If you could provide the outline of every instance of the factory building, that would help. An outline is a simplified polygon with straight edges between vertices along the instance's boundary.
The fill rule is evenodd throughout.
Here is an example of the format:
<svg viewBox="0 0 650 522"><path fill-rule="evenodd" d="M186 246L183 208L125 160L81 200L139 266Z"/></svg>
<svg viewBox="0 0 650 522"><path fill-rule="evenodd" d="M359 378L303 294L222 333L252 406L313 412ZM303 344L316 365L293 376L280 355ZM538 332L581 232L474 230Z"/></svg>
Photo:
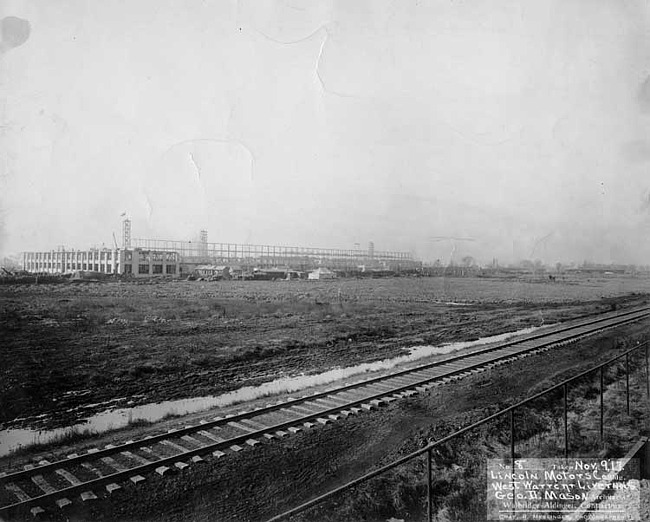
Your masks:
<svg viewBox="0 0 650 522"><path fill-rule="evenodd" d="M96 248L87 250L68 250L62 249L43 252L24 252L23 257L23 270L33 273L66 274L81 271L89 271L104 274L110 274L140 277L159 276L179 276L180 257L176 251L143 250L139 248L123 249Z"/></svg>
<svg viewBox="0 0 650 522"><path fill-rule="evenodd" d="M363 271L367 269L399 272L416 270L422 266L421 262L415 260L410 253L377 251L373 242L369 242L367 250L332 249L225 243L209 243L207 230L201 230L198 241L187 241L152 239L137 239L131 237L131 222L128 218L123 221L121 249L113 235L115 248L95 248L87 250L72 250L63 248L42 252L24 252L23 257L23 270L33 273L66 274L80 271L138 277L161 276L185 276L206 271L206 266L227 267L238 267L242 274L247 273L252 274L254 270L269 270L277 268L287 271L311 271L321 268L349 273Z"/></svg>

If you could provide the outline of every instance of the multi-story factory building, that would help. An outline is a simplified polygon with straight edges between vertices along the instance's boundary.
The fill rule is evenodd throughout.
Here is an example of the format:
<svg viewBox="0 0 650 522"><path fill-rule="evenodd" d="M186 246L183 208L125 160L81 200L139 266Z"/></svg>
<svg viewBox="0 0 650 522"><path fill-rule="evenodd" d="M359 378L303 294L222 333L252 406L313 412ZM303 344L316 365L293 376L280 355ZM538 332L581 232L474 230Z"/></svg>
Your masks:
<svg viewBox="0 0 650 522"><path fill-rule="evenodd" d="M302 247L224 243L207 243L207 230L201 230L199 242L155 239L131 239L131 221L126 218L123 222L122 248L115 243L115 248L97 248L86 250L67 250L61 246L58 250L24 253L23 270L34 273L63 274L81 271L139 277L156 276L181 276L193 273L199 267L205 265L236 266L245 271L278 267L305 272L321 268L326 268L345 272L365 270L404 272L421 268L421 262L415 260L411 253L375 250L374 243L370 242L367 250L329 249Z"/></svg>
<svg viewBox="0 0 650 522"><path fill-rule="evenodd" d="M23 270L34 273L62 274L80 271L89 271L104 274L129 275L140 277L160 275L175 276L179 275L180 257L178 253L173 251L146 250L137 248L129 249L120 248L116 249L97 248L86 250L67 250L63 249L41 252L24 252L23 257Z"/></svg>

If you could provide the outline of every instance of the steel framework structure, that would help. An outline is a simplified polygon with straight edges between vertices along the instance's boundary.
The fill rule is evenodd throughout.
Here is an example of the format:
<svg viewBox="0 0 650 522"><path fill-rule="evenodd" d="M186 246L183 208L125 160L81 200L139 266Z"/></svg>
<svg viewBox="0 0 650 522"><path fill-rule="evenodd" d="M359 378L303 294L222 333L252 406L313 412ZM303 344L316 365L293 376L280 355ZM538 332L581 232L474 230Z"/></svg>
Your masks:
<svg viewBox="0 0 650 522"><path fill-rule="evenodd" d="M361 265L372 267L382 267L390 269L407 269L416 268L421 265L411 254L406 252L351 249L352 250L285 246L221 243L213 243L156 239L142 239L132 238L131 247L154 250L177 251L185 262L237 263L243 265L268 266L293 266L297 267L324 266L343 268L350 268Z"/></svg>

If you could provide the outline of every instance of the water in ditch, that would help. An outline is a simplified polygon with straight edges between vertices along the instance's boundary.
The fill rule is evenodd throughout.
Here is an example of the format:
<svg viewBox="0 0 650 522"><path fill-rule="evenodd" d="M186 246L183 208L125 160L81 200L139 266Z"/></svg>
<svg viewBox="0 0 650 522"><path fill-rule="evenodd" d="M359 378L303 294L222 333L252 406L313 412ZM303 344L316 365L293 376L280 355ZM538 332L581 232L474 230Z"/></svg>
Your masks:
<svg viewBox="0 0 650 522"><path fill-rule="evenodd" d="M141 419L152 422L158 421L169 415L182 415L226 406L283 393L293 393L313 386L326 385L340 380L386 370L431 356L445 354L486 344L502 342L512 337L531 333L542 327L530 327L513 332L482 338L472 341L464 341L434 346L414 346L405 350L409 353L394 358L342 368L336 368L319 374L294 376L279 379L253 387L246 387L218 396L207 396L145 404L132 407L111 407L100 413L90 416L81 423L62 428L44 430L21 428L0 430L0 456L4 456L21 447L57 440L71 432L82 432L86 430L95 433L105 432L126 426L132 421Z"/></svg>

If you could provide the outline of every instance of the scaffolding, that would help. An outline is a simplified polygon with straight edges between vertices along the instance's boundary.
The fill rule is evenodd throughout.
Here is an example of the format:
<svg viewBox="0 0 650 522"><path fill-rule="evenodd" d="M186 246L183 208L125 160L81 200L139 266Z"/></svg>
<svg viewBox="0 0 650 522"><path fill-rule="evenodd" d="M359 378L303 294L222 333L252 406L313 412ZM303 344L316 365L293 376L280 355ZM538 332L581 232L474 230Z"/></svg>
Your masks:
<svg viewBox="0 0 650 522"><path fill-rule="evenodd" d="M124 249L131 248L131 220L127 218L123 220L122 241L122 245Z"/></svg>

